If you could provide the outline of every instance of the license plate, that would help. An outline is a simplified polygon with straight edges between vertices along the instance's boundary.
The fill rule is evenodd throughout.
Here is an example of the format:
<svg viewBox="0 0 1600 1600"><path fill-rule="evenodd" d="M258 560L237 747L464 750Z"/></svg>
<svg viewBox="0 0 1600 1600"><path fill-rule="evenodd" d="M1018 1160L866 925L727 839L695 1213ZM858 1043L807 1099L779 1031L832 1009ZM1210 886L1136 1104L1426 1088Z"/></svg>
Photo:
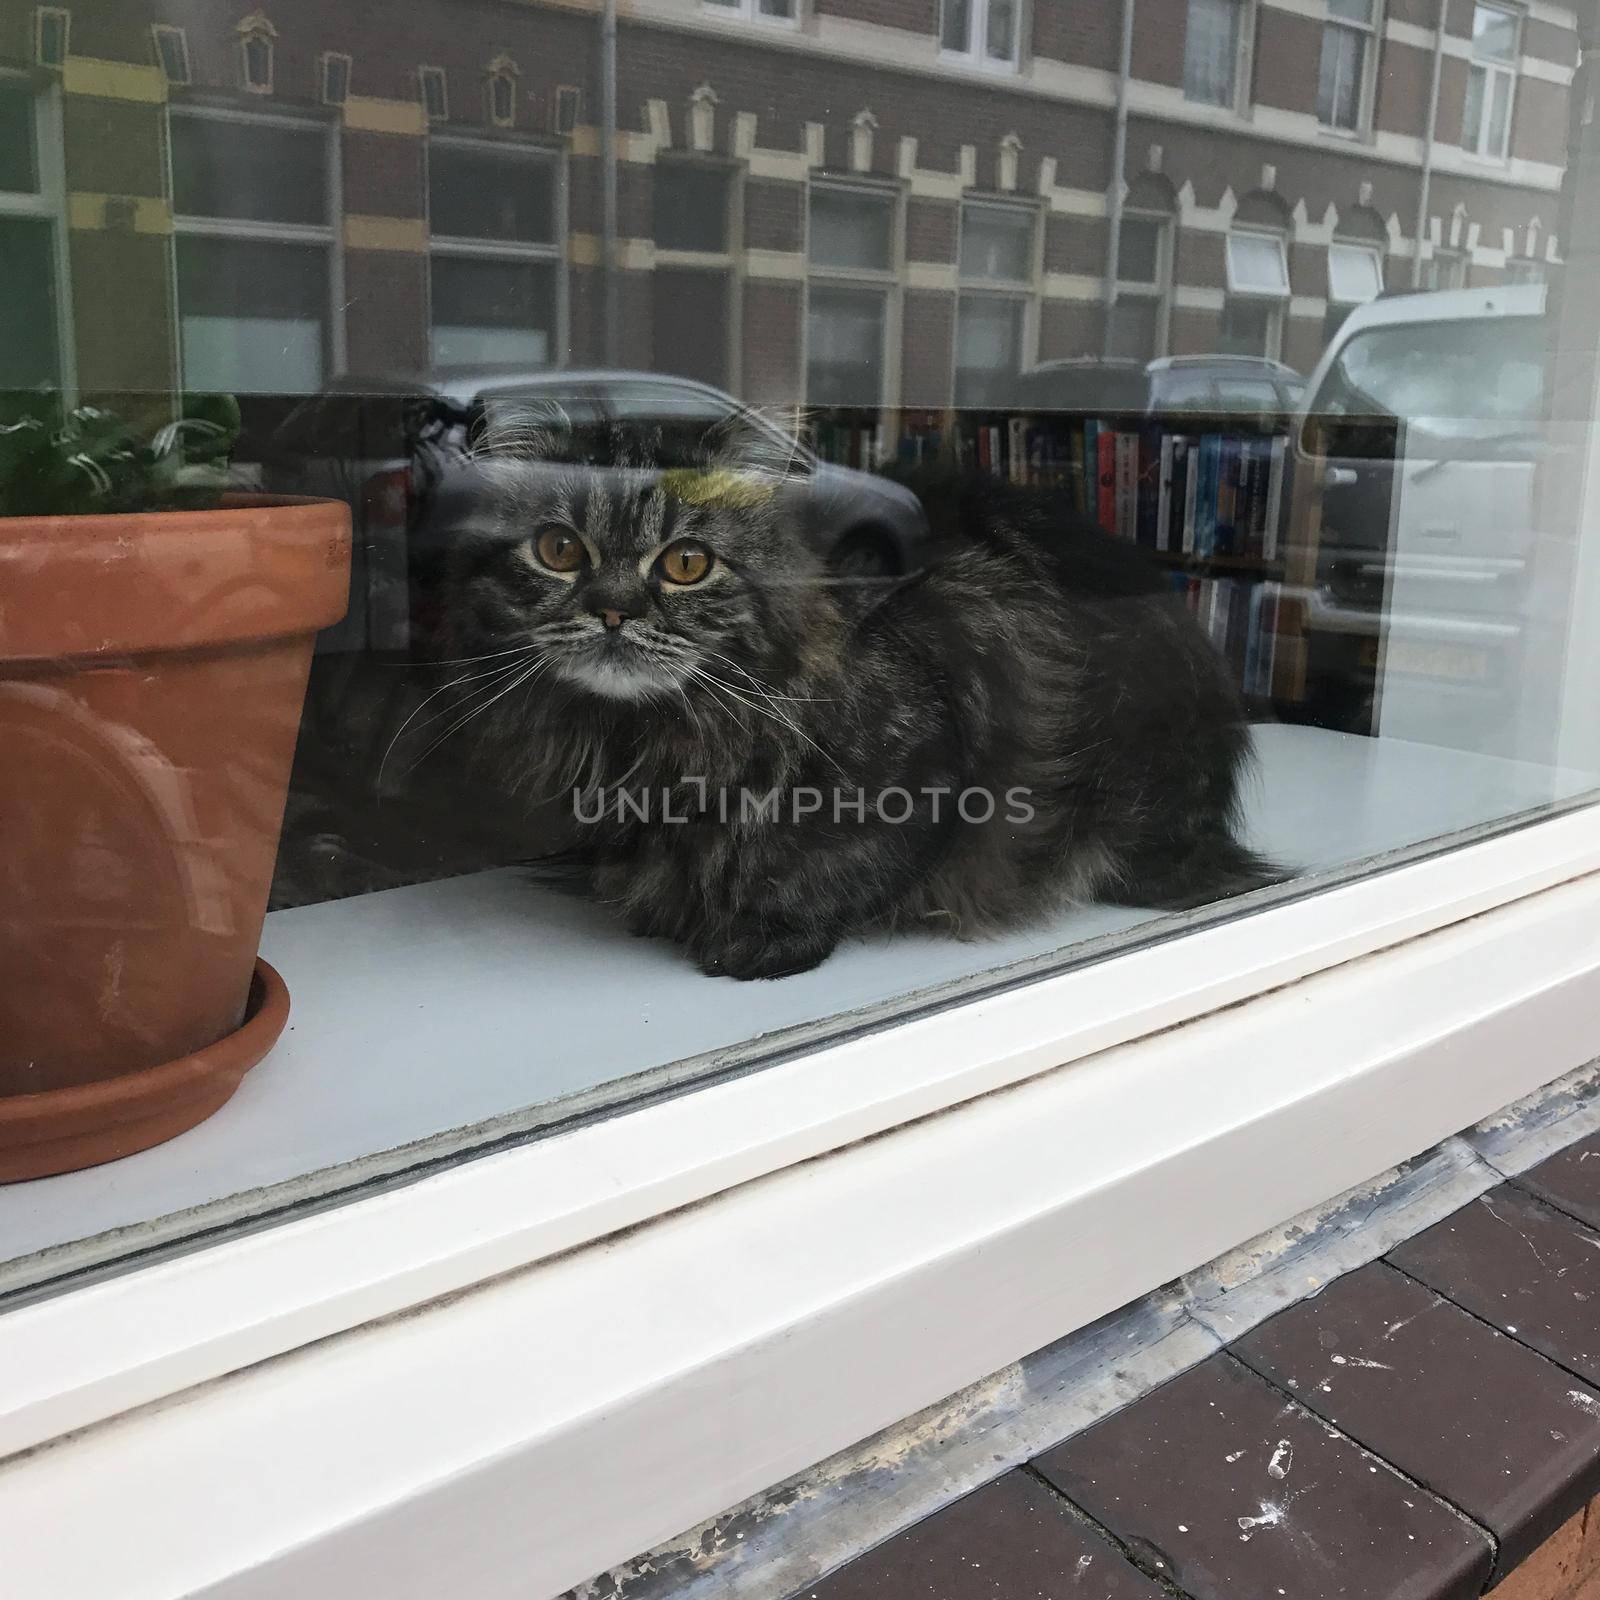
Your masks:
<svg viewBox="0 0 1600 1600"><path fill-rule="evenodd" d="M1384 659L1385 670L1393 672L1460 681L1483 681L1488 675L1488 652L1480 648L1406 640L1389 640ZM1376 656L1376 641L1372 648Z"/></svg>

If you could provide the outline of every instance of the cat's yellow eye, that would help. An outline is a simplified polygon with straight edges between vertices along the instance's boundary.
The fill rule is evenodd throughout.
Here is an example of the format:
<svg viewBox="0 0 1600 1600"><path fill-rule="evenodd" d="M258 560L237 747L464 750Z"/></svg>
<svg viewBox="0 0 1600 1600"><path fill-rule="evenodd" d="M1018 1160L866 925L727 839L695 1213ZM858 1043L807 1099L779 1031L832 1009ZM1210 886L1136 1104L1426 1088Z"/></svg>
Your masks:
<svg viewBox="0 0 1600 1600"><path fill-rule="evenodd" d="M659 557L657 565L663 579L675 585L688 586L701 582L712 570L713 556L709 549L695 540L685 539L670 545Z"/></svg>
<svg viewBox="0 0 1600 1600"><path fill-rule="evenodd" d="M574 533L551 526L539 534L535 547L539 561L549 570L559 573L569 573L578 570L585 562L586 554L583 544Z"/></svg>

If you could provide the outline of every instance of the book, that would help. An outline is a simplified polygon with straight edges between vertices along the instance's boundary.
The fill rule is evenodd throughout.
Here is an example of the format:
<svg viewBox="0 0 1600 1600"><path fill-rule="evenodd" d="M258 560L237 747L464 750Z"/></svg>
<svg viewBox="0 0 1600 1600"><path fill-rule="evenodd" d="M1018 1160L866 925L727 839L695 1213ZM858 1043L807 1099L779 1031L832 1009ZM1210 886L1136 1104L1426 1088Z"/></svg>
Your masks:
<svg viewBox="0 0 1600 1600"><path fill-rule="evenodd" d="M1136 520L1135 535L1139 544L1148 549L1157 549L1159 538L1159 503L1162 463L1166 436L1159 424L1147 423L1141 428L1138 438L1138 477L1136 489Z"/></svg>
<svg viewBox="0 0 1600 1600"><path fill-rule="evenodd" d="M1170 549L1174 459L1179 440L1174 434L1163 434L1160 444L1154 547L1163 551Z"/></svg>
<svg viewBox="0 0 1600 1600"><path fill-rule="evenodd" d="M1096 423L1095 428L1097 502L1096 515L1101 529L1114 534L1116 529L1115 502L1116 473L1115 468L1115 434L1108 425Z"/></svg>
<svg viewBox="0 0 1600 1600"><path fill-rule="evenodd" d="M1114 436L1114 530L1118 537L1131 541L1135 538L1137 515L1136 497L1138 484L1138 435L1120 430Z"/></svg>
<svg viewBox="0 0 1600 1600"><path fill-rule="evenodd" d="M1196 553L1196 535L1197 513L1201 472L1201 440L1189 439L1186 462L1183 529L1180 547L1185 554Z"/></svg>
<svg viewBox="0 0 1600 1600"><path fill-rule="evenodd" d="M1271 440L1263 534L1263 555L1270 560L1277 560L1279 552L1279 542L1284 486L1287 464L1288 439L1280 435Z"/></svg>

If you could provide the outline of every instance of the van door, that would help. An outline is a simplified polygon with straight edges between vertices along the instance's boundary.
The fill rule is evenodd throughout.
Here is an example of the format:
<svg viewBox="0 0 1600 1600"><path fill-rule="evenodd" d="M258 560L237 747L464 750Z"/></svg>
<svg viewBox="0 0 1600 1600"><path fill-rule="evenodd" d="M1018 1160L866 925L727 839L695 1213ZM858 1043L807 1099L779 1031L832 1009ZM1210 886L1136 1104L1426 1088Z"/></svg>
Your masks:
<svg viewBox="0 0 1600 1600"><path fill-rule="evenodd" d="M1370 673L1374 732L1491 753L1515 754L1520 664L1528 607L1534 467L1542 439L1543 320L1533 316L1484 317L1371 326L1354 334L1332 361L1310 410L1303 442L1322 456L1322 526L1315 593L1307 622L1312 632L1358 641L1347 668L1356 679Z"/></svg>

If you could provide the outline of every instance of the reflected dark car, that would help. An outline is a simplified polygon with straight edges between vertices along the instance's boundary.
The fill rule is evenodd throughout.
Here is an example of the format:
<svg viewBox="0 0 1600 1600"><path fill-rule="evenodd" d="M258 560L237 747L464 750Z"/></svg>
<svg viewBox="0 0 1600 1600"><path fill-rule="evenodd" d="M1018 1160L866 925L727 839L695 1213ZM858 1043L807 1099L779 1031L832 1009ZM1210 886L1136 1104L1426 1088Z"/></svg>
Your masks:
<svg viewBox="0 0 1600 1600"><path fill-rule="evenodd" d="M1296 411L1304 391L1305 379L1285 364L1259 357L1219 355L1165 357L1147 362L1112 358L1073 357L1042 362L1016 378L1016 406L1029 410L1082 412L1091 415L1117 413L1161 418L1198 413L1213 416L1289 417Z"/></svg>
<svg viewBox="0 0 1600 1600"><path fill-rule="evenodd" d="M661 469L698 464L710 429L749 429L766 457L788 462L795 523L834 567L870 580L895 578L919 566L929 534L922 505L910 490L872 473L825 462L772 419L708 384L642 372L435 369L423 378L342 378L295 409L273 436L262 474L272 492L332 496L352 506L356 547L350 615L323 640L324 647L407 651L428 606L417 581L436 568L462 518L470 515L480 490L470 446L486 431L527 418L544 423L557 419L545 459L598 472L621 470L612 456L620 440L629 459L644 449Z"/></svg>

